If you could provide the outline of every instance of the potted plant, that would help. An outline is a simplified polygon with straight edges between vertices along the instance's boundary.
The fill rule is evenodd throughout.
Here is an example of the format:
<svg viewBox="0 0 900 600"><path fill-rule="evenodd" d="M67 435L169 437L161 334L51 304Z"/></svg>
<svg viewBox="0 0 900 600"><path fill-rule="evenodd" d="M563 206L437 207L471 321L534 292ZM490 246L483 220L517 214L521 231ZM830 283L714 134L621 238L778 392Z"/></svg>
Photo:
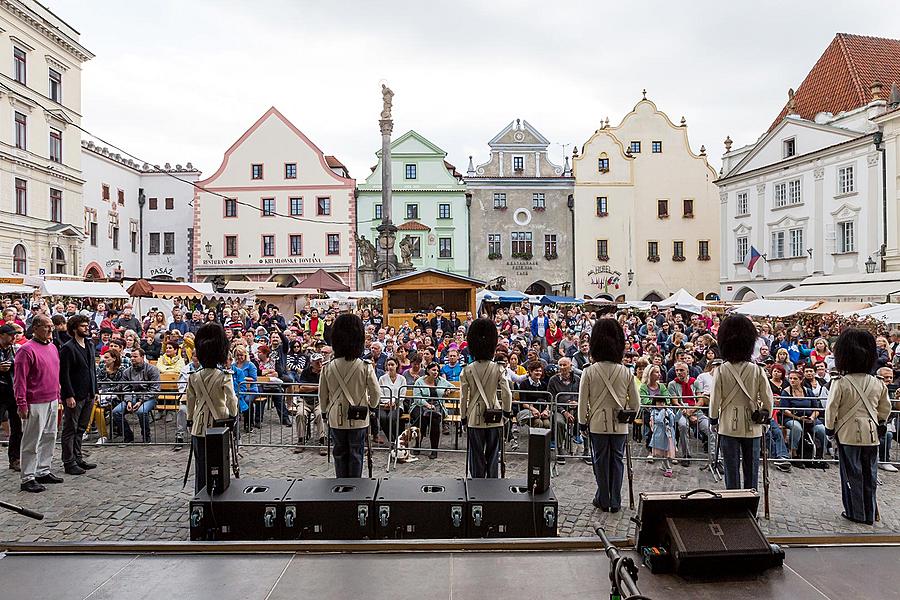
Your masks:
<svg viewBox="0 0 900 600"><path fill-rule="evenodd" d="M491 260L498 260L502 259L502 255L503 254L494 252L488 254L488 259Z"/></svg>

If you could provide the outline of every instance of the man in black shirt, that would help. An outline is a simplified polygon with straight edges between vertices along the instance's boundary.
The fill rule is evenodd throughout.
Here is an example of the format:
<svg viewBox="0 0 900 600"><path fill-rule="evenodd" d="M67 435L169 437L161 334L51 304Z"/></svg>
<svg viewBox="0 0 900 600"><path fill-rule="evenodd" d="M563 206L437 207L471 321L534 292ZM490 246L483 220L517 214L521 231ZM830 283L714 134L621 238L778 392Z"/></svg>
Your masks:
<svg viewBox="0 0 900 600"><path fill-rule="evenodd" d="M82 437L88 426L92 413L94 401L99 399L94 356L94 347L87 338L89 334L89 320L87 316L76 315L68 319L67 330L72 339L65 343L60 350L60 395L63 400L62 457L66 473L72 475L83 475L87 470L95 468L96 464L86 462L83 458L81 449Z"/></svg>
<svg viewBox="0 0 900 600"><path fill-rule="evenodd" d="M10 323L0 325L0 412L5 410L9 423L10 431L8 447L9 468L14 471L20 471L20 452L22 436L22 421L18 413L13 388L14 359L15 353L13 342L17 334L16 326Z"/></svg>

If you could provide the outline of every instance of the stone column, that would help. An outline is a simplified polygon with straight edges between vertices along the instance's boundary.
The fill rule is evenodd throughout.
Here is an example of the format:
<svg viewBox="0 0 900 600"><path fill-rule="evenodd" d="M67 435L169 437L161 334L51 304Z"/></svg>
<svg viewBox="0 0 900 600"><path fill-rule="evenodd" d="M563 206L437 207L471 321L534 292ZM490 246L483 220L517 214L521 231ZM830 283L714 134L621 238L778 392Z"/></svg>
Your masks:
<svg viewBox="0 0 900 600"><path fill-rule="evenodd" d="M391 217L392 211L392 161L390 144L393 125L391 110L393 93L384 83L382 87L383 101L383 108L379 122L382 139L381 165L382 169L382 223L377 229L379 233L376 245L377 252L374 277L378 280L390 278L397 272L397 260L394 250L397 228L393 225Z"/></svg>

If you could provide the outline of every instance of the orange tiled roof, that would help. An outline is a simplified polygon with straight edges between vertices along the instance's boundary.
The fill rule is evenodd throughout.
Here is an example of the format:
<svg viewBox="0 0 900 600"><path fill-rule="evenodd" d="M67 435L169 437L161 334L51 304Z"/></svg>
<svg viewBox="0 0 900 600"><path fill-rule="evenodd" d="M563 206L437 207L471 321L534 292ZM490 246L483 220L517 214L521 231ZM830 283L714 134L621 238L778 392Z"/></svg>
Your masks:
<svg viewBox="0 0 900 600"><path fill-rule="evenodd" d="M341 168L346 169L345 165L344 165L335 157L330 155L326 155L325 157L328 167L333 168Z"/></svg>
<svg viewBox="0 0 900 600"><path fill-rule="evenodd" d="M900 81L900 40L838 33L796 90L794 97L795 113L804 119L811 120L820 112L838 113L855 109L871 102L871 84L877 81L883 84L881 97L887 99L893 82ZM788 113L787 102L770 128L774 128Z"/></svg>
<svg viewBox="0 0 900 600"><path fill-rule="evenodd" d="M407 231L430 231L431 228L417 221L408 221L398 226L398 230Z"/></svg>

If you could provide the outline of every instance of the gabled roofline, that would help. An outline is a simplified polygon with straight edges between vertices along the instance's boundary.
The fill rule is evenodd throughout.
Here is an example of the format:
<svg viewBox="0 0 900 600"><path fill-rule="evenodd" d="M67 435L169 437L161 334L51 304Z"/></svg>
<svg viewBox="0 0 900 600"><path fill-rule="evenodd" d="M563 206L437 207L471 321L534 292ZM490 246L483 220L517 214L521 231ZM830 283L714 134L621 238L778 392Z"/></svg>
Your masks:
<svg viewBox="0 0 900 600"><path fill-rule="evenodd" d="M270 117L274 116L279 119L317 154L323 171L339 182L353 186L356 182L351 178L345 178L338 175L328 165L323 152L302 132L279 111L273 105L226 150L219 168L208 178L195 183L199 186L209 186L223 173L227 166L231 155Z"/></svg>
<svg viewBox="0 0 900 600"><path fill-rule="evenodd" d="M415 153L394 153L393 151L395 147L410 138L415 138L429 148L436 154L440 155L445 159L447 155L447 152L440 148L420 134L414 130L410 130L391 142L392 156L420 156L423 154ZM375 152L377 157L381 158L381 149Z"/></svg>
<svg viewBox="0 0 900 600"><path fill-rule="evenodd" d="M855 132L847 129L825 124L821 124L806 120L786 115L778 125L767 132L761 139L757 141L752 150L745 155L729 172L726 177L743 167L751 160L759 154L762 150L780 131L786 127L788 123L795 124L812 129L816 129L845 136L849 138L854 138L864 135L860 132Z"/></svg>
<svg viewBox="0 0 900 600"><path fill-rule="evenodd" d="M541 133L526 120L523 119L520 121L524 129L530 132L539 141L535 144L520 144L501 143L500 140L503 136L515 128L516 120L514 119L491 139L488 143L489 147L534 147L538 145L542 145L546 147L550 145L550 141L545 138Z"/></svg>

